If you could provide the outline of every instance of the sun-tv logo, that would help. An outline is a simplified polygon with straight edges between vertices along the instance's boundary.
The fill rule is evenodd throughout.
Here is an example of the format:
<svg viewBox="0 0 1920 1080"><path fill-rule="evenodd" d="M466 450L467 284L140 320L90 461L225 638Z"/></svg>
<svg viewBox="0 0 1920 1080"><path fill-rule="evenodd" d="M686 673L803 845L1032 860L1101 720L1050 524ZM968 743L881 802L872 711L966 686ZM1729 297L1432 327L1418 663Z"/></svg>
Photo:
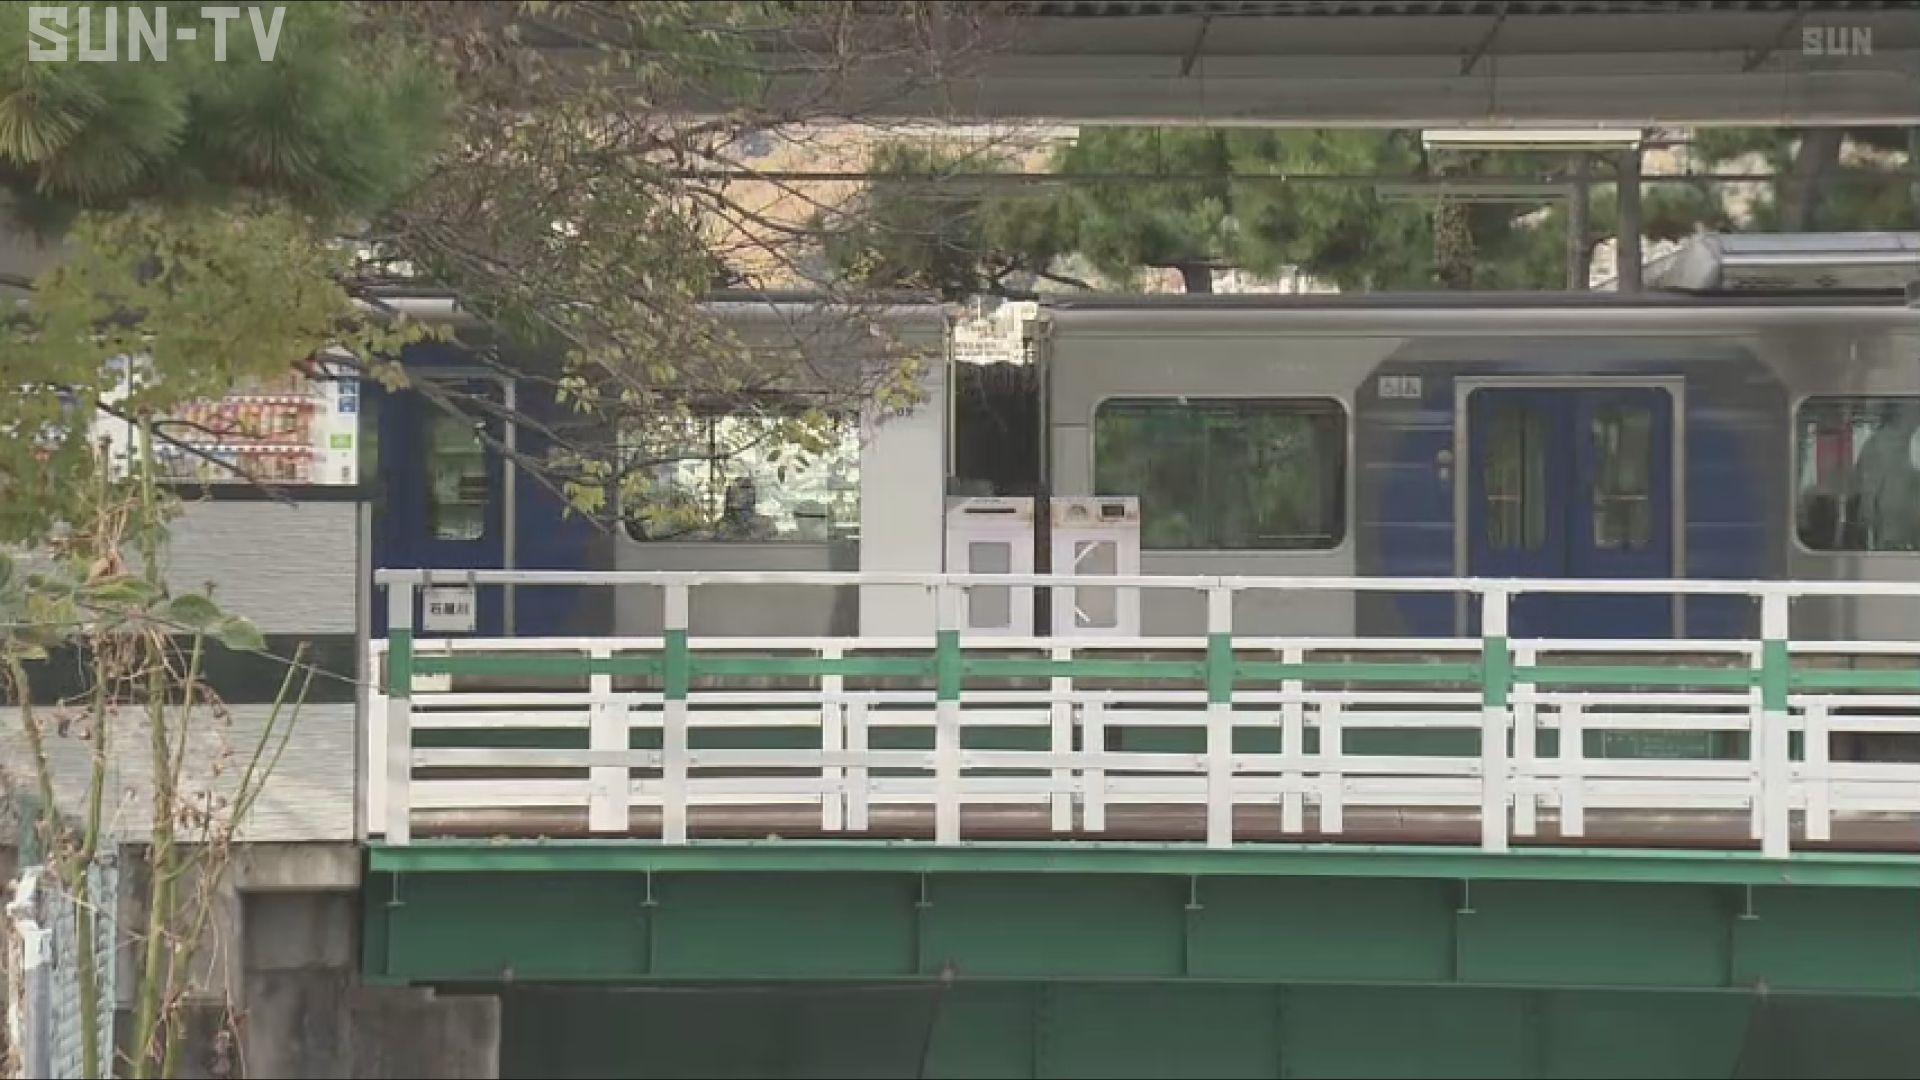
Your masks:
<svg viewBox="0 0 1920 1080"><path fill-rule="evenodd" d="M87 5L35 5L28 7L29 61L64 62L73 54L81 62L166 61L171 43L198 41L203 28L211 31L214 61L227 61L228 24L246 15L253 33L259 61L272 61L276 55L285 16L285 6L207 6L199 8L199 19L206 27L190 23L170 27L170 10L165 7L95 7Z"/></svg>
<svg viewBox="0 0 1920 1080"><path fill-rule="evenodd" d="M1863 57L1872 55L1872 28L1868 26L1807 26L1802 28L1802 54L1809 56L1842 57Z"/></svg>

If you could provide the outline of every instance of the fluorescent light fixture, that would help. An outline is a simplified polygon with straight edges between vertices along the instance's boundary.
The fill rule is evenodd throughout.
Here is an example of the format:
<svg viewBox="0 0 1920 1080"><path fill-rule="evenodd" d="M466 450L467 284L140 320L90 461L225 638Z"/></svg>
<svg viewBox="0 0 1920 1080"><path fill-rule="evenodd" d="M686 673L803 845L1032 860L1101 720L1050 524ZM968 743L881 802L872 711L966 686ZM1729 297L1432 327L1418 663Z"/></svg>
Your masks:
<svg viewBox="0 0 1920 1080"><path fill-rule="evenodd" d="M1443 198L1480 203L1545 203L1567 198L1567 185L1548 182L1506 183L1465 180L1451 180L1447 182L1381 182L1373 185L1374 193L1384 202L1430 202Z"/></svg>
<svg viewBox="0 0 1920 1080"><path fill-rule="evenodd" d="M1424 129L1422 136L1424 146L1430 149L1489 150L1627 150L1640 148L1644 133L1638 129L1539 129L1517 128Z"/></svg>

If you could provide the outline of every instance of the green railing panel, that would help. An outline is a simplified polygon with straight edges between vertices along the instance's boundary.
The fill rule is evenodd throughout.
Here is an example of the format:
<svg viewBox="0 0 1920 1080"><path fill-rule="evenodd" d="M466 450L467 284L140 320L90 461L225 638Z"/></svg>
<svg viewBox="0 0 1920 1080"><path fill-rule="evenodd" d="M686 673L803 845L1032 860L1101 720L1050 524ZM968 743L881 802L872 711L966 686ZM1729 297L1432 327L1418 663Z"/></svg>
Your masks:
<svg viewBox="0 0 1920 1080"><path fill-rule="evenodd" d="M1205 671L1209 704L1231 703L1236 674L1231 633L1212 633L1208 637Z"/></svg>
<svg viewBox="0 0 1920 1080"><path fill-rule="evenodd" d="M696 653L691 660L692 674L702 676L822 676L831 675L863 677L935 676L934 657L855 657L851 658L718 656Z"/></svg>
<svg viewBox="0 0 1920 1080"><path fill-rule="evenodd" d="M1507 638L1495 636L1486 638L1483 644L1483 659L1484 671L1482 689L1483 705L1494 708L1507 706L1514 678L1512 659Z"/></svg>
<svg viewBox="0 0 1920 1080"><path fill-rule="evenodd" d="M942 630L937 633L934 666L937 699L943 701L957 701L960 697L963 674L963 662L959 630Z"/></svg>
<svg viewBox="0 0 1920 1080"><path fill-rule="evenodd" d="M1673 686L1750 687L1756 684L1759 674L1749 668L1711 668L1691 666L1617 665L1535 665L1516 667L1514 681L1520 683L1607 686Z"/></svg>
<svg viewBox="0 0 1920 1080"><path fill-rule="evenodd" d="M688 647L688 635L686 629L669 629L664 632L663 653L659 670L663 679L663 698L672 701L683 700L687 697L691 678L691 658Z"/></svg>
<svg viewBox="0 0 1920 1080"><path fill-rule="evenodd" d="M961 661L961 671L965 676L987 678L1048 678L1061 677L1115 679L1163 679L1202 680L1208 675L1206 662L1156 659L1129 660L1121 659L1084 659L1056 660L1036 658L1032 659L978 659Z"/></svg>
<svg viewBox="0 0 1920 1080"><path fill-rule="evenodd" d="M1762 643L1762 659L1759 683L1761 691L1763 708L1772 711L1785 711L1788 706L1791 666L1788 643L1783 640L1767 640Z"/></svg>
<svg viewBox="0 0 1920 1080"><path fill-rule="evenodd" d="M1458 662L1408 663L1351 661L1290 663L1262 661L1242 661L1234 665L1236 680L1374 683L1479 683L1483 669L1479 664Z"/></svg>
<svg viewBox="0 0 1920 1080"><path fill-rule="evenodd" d="M408 629L395 627L390 630L387 658L387 693L393 697L408 697L411 693L412 677L418 669L415 663L412 632Z"/></svg>

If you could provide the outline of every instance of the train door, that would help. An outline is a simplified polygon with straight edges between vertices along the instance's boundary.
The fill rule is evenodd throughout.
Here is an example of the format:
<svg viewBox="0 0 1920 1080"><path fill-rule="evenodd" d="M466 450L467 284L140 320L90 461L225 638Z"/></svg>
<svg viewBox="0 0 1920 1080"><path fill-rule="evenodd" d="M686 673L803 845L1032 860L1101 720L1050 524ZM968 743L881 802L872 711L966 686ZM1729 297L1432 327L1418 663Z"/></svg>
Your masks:
<svg viewBox="0 0 1920 1080"><path fill-rule="evenodd" d="M512 517L502 457L496 448L504 443L500 408L507 404L507 390L501 379L431 376L452 408L415 391L383 393L369 403L378 411L366 427L377 434L377 489L374 502L374 566L383 568L496 569L509 566ZM484 636L504 635L507 619L503 589L482 587L472 591L473 633ZM374 634L385 634L387 609L383 594L375 598L372 613ZM423 619L423 612L416 606L415 625L427 636L439 636ZM456 606L463 597L448 593Z"/></svg>
<svg viewBox="0 0 1920 1080"><path fill-rule="evenodd" d="M1644 385L1608 387L1477 387L1467 397L1467 570L1468 576L1590 579L1671 577L1674 573L1674 403L1668 389ZM1516 637L1662 637L1674 632L1674 600L1664 595L1599 594L1540 594L1519 598L1510 613L1510 633Z"/></svg>

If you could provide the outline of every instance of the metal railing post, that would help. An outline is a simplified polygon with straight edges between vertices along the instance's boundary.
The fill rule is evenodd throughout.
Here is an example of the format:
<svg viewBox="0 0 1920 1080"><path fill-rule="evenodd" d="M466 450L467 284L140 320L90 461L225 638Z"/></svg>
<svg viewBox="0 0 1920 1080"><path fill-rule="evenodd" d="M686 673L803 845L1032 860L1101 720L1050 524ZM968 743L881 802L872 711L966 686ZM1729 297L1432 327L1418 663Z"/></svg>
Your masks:
<svg viewBox="0 0 1920 1080"><path fill-rule="evenodd" d="M1803 761L1806 780L1805 835L1808 841L1823 842L1831 840L1831 807L1832 779L1830 749L1830 706L1818 703L1805 709L1804 744Z"/></svg>
<svg viewBox="0 0 1920 1080"><path fill-rule="evenodd" d="M1217 585L1208 591L1208 625L1206 671L1207 696L1206 733L1206 842L1209 847L1223 848L1232 846L1234 804L1232 779L1234 654L1232 637L1233 591L1229 586Z"/></svg>
<svg viewBox="0 0 1920 1080"><path fill-rule="evenodd" d="M410 842L412 749L411 736L411 705L414 647L414 593L412 580L396 580L388 583L388 630L387 689L384 775L385 779L385 842L402 846Z"/></svg>
<svg viewBox="0 0 1920 1080"><path fill-rule="evenodd" d="M1482 794L1481 829L1483 849L1494 853L1508 850L1508 751L1507 736L1510 723L1509 703L1513 674L1508 635L1508 591L1492 587L1482 594Z"/></svg>
<svg viewBox="0 0 1920 1080"><path fill-rule="evenodd" d="M1512 723L1512 783L1517 786L1513 793L1513 835L1529 837L1537 833L1538 799L1533 785L1537 775L1537 761L1538 709L1532 701L1524 699L1511 705L1510 712ZM1538 656L1534 648L1524 647L1513 651L1516 667L1533 667Z"/></svg>
<svg viewBox="0 0 1920 1080"><path fill-rule="evenodd" d="M589 648L589 746L594 762L589 771L589 830L594 833L618 833L628 831L630 817L629 802L631 786L627 764L610 762L624 761L630 743L628 719L625 705L615 701L610 666L611 650L605 643Z"/></svg>
<svg viewBox="0 0 1920 1080"><path fill-rule="evenodd" d="M934 662L936 689L936 715L934 746L935 838L937 844L950 845L959 843L961 828L961 661L960 642L961 596L959 587L944 583L936 586L936 641Z"/></svg>
<svg viewBox="0 0 1920 1080"><path fill-rule="evenodd" d="M1288 699L1282 704L1281 725L1281 753L1298 764L1306 760L1304 681L1290 678L1281 684ZM1296 766L1283 774L1284 792L1282 796L1282 832L1289 834L1304 833L1304 772ZM1290 666L1304 663L1305 651L1296 647L1283 650L1282 661Z"/></svg>
<svg viewBox="0 0 1920 1080"><path fill-rule="evenodd" d="M845 750L844 697L844 677L839 674L828 674L821 677L821 747L824 758L842 761ZM822 765L821 826L824 833L841 832L845 826L845 768L841 763ZM820 657L826 661L839 661L845 656L839 644L827 644L820 649Z"/></svg>
<svg viewBox="0 0 1920 1080"><path fill-rule="evenodd" d="M1049 746L1056 762L1068 762L1074 753L1075 705L1069 700L1073 687L1073 677L1056 675L1050 680L1049 725ZM1051 773L1053 790L1049 797L1051 830L1055 832L1070 832L1073 827L1073 786L1074 770L1070 765L1056 764ZM1074 649L1056 646L1050 651L1050 657L1057 669L1073 659Z"/></svg>
<svg viewBox="0 0 1920 1080"><path fill-rule="evenodd" d="M1760 832L1763 857L1786 858L1790 848L1790 821L1788 704L1790 687L1789 598L1784 592L1768 591L1761 598L1761 639L1760 709L1754 725L1754 753L1759 765Z"/></svg>
<svg viewBox="0 0 1920 1080"><path fill-rule="evenodd" d="M674 581L664 586L662 741L661 797L662 801L662 843L683 844L688 840L688 700L690 681L690 657L688 639L689 609L689 586Z"/></svg>

